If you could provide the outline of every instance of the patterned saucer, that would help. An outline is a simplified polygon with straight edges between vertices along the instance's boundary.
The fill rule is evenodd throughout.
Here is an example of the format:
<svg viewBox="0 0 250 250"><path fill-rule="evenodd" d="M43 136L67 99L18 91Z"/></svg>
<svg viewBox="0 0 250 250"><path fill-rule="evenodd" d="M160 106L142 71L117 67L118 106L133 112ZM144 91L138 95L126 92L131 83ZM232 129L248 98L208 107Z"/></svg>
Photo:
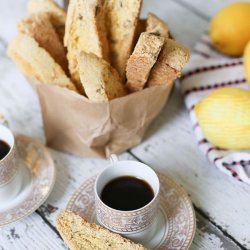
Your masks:
<svg viewBox="0 0 250 250"><path fill-rule="evenodd" d="M20 168L19 173L22 179L22 184L21 189L16 197L4 202L0 202L0 227L12 223L25 217L29 215L35 211L40 205L42 205L49 195L54 185L55 179L55 170L54 163L50 155L45 147L37 141L29 137L22 135L16 135L15 138L20 157Z"/></svg>
<svg viewBox="0 0 250 250"><path fill-rule="evenodd" d="M145 241L144 245L149 249L159 250L172 249L188 249L190 246L194 236L196 225L195 214L190 200L185 190L168 177L162 174L157 173L161 184L160 197L160 208L158 212L157 217L153 225L155 232L153 238ZM76 191L71 198L67 206L68 209L78 214L90 222L96 222L94 199L94 185L96 177L97 176L87 179Z"/></svg>

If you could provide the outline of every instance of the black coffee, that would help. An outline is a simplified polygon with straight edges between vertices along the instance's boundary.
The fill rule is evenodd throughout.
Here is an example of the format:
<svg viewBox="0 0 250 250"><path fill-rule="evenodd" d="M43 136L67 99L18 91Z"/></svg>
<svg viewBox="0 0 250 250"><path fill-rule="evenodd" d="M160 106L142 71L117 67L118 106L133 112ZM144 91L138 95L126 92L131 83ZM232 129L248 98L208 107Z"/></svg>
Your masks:
<svg viewBox="0 0 250 250"><path fill-rule="evenodd" d="M108 183L104 188L101 194L101 199L105 204L114 209L125 211L133 210L138 209L144 206L150 202L154 198L154 193L152 189L148 183L138 178L130 176L123 176L125 177L120 177L113 180Z"/></svg>
<svg viewBox="0 0 250 250"><path fill-rule="evenodd" d="M1 140L0 141L0 160L1 160L9 153L10 149L10 147L5 141Z"/></svg>

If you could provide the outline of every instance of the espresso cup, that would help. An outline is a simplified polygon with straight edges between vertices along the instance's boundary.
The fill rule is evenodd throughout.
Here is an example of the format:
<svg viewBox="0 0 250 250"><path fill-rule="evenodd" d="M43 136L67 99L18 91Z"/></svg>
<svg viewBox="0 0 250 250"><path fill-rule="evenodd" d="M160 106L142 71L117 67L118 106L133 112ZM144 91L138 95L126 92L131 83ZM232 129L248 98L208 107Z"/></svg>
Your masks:
<svg viewBox="0 0 250 250"><path fill-rule="evenodd" d="M152 225L157 215L159 204L159 195L160 183L156 173L148 166L142 163L135 161L119 161L115 155L111 155L111 163L97 178L95 184L95 204L97 221L106 228L114 232L129 238L143 243L145 238L150 241L150 237L154 234ZM154 195L152 200L147 204L139 209L127 211L117 210L110 207L102 201L101 196L104 187L113 180L120 177L124 177L129 176L138 178L146 182L152 189Z"/></svg>
<svg viewBox="0 0 250 250"><path fill-rule="evenodd" d="M5 157L1 159L0 160L0 203L4 202L14 197L19 191L21 186L21 182L20 177L18 173L19 167L19 161L15 143L15 139L14 136L10 130L5 126L1 124L0 125L0 140L4 142L10 147L9 151Z"/></svg>

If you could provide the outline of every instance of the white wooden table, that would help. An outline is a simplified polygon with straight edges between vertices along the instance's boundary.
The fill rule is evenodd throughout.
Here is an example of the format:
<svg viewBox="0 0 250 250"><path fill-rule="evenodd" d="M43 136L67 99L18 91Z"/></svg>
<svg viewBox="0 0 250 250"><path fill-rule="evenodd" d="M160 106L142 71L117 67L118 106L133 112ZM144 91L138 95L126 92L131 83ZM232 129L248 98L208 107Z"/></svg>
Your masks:
<svg viewBox="0 0 250 250"><path fill-rule="evenodd" d="M150 128L141 144L123 154L119 157L139 160L170 176L182 185L190 195L196 211L197 221L197 229L191 249L250 249L250 187L242 183L237 182L220 172L204 158L198 149L193 135L188 115L184 107L178 88L176 87L168 103L160 115ZM0 229L0 250L27 249L67 249L55 228L55 218L58 211L65 207L71 195L85 179L106 167L108 162L104 160L76 157L49 149L57 169L57 178L54 189L45 204L30 216L16 223ZM6 56L6 47L9 41L16 33L16 21L26 14L26 0L0 0L0 109L9 121L12 129L17 133L22 133L33 137L45 142L39 105L37 97L17 68ZM212 0L208 1L200 0L145 0L143 15L149 11L154 12L167 21L175 38L191 49L203 32L207 30L209 19L220 7L233 0Z"/></svg>

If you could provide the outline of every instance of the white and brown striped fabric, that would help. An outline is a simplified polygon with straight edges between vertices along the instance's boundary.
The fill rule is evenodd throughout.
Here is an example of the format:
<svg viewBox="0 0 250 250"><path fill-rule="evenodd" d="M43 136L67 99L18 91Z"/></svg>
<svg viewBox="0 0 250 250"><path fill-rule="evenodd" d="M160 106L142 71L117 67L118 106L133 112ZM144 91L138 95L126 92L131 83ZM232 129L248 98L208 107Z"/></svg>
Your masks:
<svg viewBox="0 0 250 250"><path fill-rule="evenodd" d="M249 90L249 86L244 76L242 58L235 58L223 56L214 50L210 42L208 37L204 35L194 49L189 63L187 66L181 79L181 89L185 100L185 104L189 112L195 135L197 139L199 148L208 159L220 170L238 180L250 184L250 151L234 151L221 149L207 141L202 132L193 109L196 104L213 90L219 88L231 86L247 89Z"/></svg>

